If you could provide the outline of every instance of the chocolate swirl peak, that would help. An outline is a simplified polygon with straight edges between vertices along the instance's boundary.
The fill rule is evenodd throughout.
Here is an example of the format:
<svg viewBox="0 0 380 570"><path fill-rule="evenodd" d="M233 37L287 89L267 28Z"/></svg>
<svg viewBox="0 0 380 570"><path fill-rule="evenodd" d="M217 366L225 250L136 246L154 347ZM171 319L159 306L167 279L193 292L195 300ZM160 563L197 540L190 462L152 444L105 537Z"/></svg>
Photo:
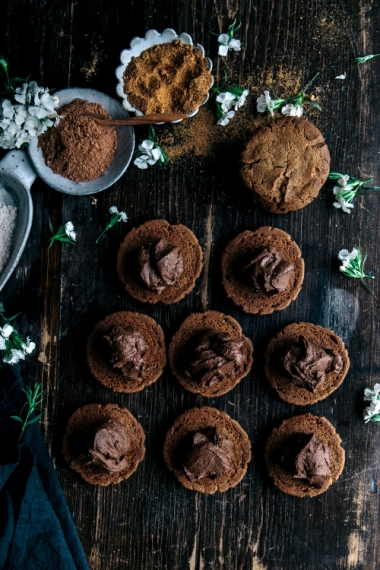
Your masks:
<svg viewBox="0 0 380 570"><path fill-rule="evenodd" d="M154 291L159 294L169 286L176 285L179 277L184 272L184 265L182 253L179 248L171 243L166 239L162 238L157 242L141 248L138 259L138 264L141 277L149 290Z"/></svg>
<svg viewBox="0 0 380 570"><path fill-rule="evenodd" d="M233 443L217 428L211 428L205 433L197 432L193 435L191 448L183 466L186 475L190 481L197 480L207 477L218 477L227 474L232 470L231 461L233 454Z"/></svg>
<svg viewBox="0 0 380 570"><path fill-rule="evenodd" d="M111 419L101 425L96 432L92 446L89 450L89 454L91 458L90 462L103 468L110 473L119 472L128 467L128 461L126 454L130 447L130 440L125 426L115 420Z"/></svg>
<svg viewBox="0 0 380 570"><path fill-rule="evenodd" d="M290 281L294 274L294 265L290 262L282 258L278 251L273 247L267 247L256 251L252 260L243 268L243 272L249 279L255 291L259 291L272 295L286 290Z"/></svg>
<svg viewBox="0 0 380 570"><path fill-rule="evenodd" d="M294 479L300 479L304 480L311 485L320 488L331 475L330 465L331 463L331 454L328 446L313 434L293 434L284 445L282 456L282 462L286 470L292 473Z"/></svg>
<svg viewBox="0 0 380 570"><path fill-rule="evenodd" d="M244 340L232 340L227 333L222 332L218 332L212 329L207 329L195 337L192 348L191 346L187 367L184 374L191 379L196 381L202 386L212 386L238 370L243 365L247 358L247 351Z"/></svg>
<svg viewBox="0 0 380 570"><path fill-rule="evenodd" d="M110 362L114 368L119 369L122 375L126 379L142 381L142 375L146 372L148 367L145 357L148 346L140 332L130 327L124 329L118 326L113 326L108 334L103 336L110 348Z"/></svg>
<svg viewBox="0 0 380 570"><path fill-rule="evenodd" d="M298 345L292 345L283 358L283 366L288 373L293 383L315 393L322 385L326 378L326 374L330 372L339 373L343 368L343 361L341 355L332 350L326 350L302 336L300 336Z"/></svg>

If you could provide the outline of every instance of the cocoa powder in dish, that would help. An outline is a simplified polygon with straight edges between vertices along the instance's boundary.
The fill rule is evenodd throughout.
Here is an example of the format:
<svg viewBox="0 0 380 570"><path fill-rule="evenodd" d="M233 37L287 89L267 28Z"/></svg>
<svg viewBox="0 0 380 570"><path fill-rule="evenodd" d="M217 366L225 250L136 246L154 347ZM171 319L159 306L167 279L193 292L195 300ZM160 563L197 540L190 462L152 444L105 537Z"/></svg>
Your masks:
<svg viewBox="0 0 380 570"><path fill-rule="evenodd" d="M187 45L178 40L173 42L156 45L143 51L139 57L133 57L126 69L124 75L124 90L128 97L129 102L137 109L145 114L174 112L183 113L189 113L193 111L203 103L212 84L212 76L208 69L208 62L199 50L191 45Z"/></svg>
<svg viewBox="0 0 380 570"><path fill-rule="evenodd" d="M60 110L61 118L59 124L39 137L39 146L41 147L46 164L52 169L55 174L59 174L75 182L84 182L93 180L104 174L113 160L118 144L117 134L114 127L102 127L96 124L94 120L83 115L94 114L100 118L112 119L100 104L92 103L79 99L74 99L70 104L63 106Z"/></svg>

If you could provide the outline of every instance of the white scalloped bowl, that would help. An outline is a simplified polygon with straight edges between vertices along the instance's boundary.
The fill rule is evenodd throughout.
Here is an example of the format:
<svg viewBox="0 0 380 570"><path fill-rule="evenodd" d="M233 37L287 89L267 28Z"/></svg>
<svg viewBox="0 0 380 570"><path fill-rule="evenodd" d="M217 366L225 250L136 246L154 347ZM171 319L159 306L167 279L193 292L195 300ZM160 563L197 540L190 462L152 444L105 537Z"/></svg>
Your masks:
<svg viewBox="0 0 380 570"><path fill-rule="evenodd" d="M187 45L192 45L201 52L202 56L205 57L205 51L202 45L198 44L194 45L191 37L188 33L177 34L174 29L169 28L160 33L155 30L148 30L143 38L136 37L131 40L130 49L126 49L121 52L120 57L122 64L116 70L116 76L118 80L116 91L117 95L122 98L122 106L129 112L133 112L138 116L145 114L134 108L128 100L128 96L124 91L124 74L125 70L132 58L140 56L143 51L153 46L165 43L171 43L176 40L180 40ZM198 112L200 106L204 105L209 100L209 92L203 102L193 111L187 116L192 117ZM206 57L208 64L207 71L212 72L212 62L210 58ZM172 122L177 123L183 120L180 119ZM214 78L209 89L213 86Z"/></svg>

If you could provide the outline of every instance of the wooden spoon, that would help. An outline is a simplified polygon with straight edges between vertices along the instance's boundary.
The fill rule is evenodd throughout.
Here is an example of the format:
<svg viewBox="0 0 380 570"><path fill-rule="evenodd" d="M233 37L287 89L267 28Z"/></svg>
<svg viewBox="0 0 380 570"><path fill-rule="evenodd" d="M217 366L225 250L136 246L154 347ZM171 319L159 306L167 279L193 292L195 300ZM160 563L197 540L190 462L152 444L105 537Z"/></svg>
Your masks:
<svg viewBox="0 0 380 570"><path fill-rule="evenodd" d="M112 120L100 118L98 115L87 114L87 113L83 115L92 119L100 126L108 127L115 126L122 126L146 124L152 124L162 122L170 122L182 119L188 118L188 114L172 113L160 113L138 116L120 120Z"/></svg>

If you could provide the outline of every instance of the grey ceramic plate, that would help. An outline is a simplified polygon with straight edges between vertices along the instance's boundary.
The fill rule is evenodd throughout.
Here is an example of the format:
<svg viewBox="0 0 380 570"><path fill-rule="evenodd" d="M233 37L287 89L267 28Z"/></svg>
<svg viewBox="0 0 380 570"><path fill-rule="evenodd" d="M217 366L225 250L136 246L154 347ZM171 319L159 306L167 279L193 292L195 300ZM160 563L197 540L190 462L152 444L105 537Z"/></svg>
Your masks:
<svg viewBox="0 0 380 570"><path fill-rule="evenodd" d="M29 157L38 175L47 185L61 192L74 195L85 195L97 193L107 188L116 182L126 170L130 162L133 155L135 144L134 128L129 127L116 127L118 139L118 147L113 161L105 173L95 180L88 182L74 182L53 172L46 164L41 150L38 146L38 139L35 137L29 145L28 150ZM96 90L83 88L68 88L53 93L58 96L62 105L65 105L77 98L102 105L113 119L124 119L128 117L128 114L118 102L112 98Z"/></svg>

